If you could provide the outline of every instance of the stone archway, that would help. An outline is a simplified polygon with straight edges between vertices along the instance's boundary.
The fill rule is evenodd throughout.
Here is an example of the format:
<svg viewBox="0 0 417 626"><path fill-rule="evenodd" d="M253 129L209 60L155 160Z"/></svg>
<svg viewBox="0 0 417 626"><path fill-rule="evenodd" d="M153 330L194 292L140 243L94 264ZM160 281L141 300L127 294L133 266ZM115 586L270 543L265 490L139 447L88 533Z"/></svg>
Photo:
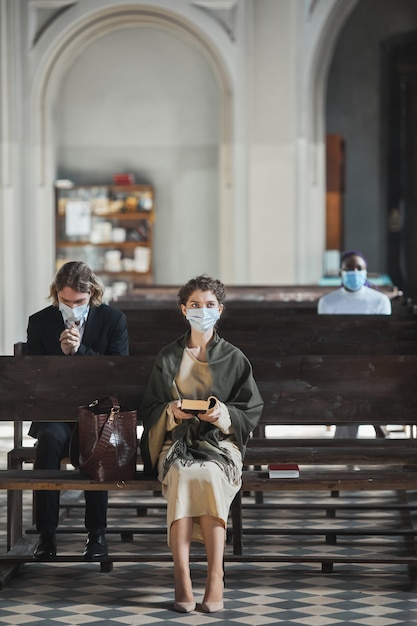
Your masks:
<svg viewBox="0 0 417 626"><path fill-rule="evenodd" d="M55 143L52 113L62 77L75 58L92 42L115 29L131 28L135 26L154 26L174 33L193 48L198 48L209 62L219 85L221 116L221 125L219 143L219 211L220 263L224 269L233 265L233 196L230 191L230 173L233 169L232 138L232 97L231 78L219 51L211 41L193 24L168 11L146 7L124 5L101 10L68 24L50 46L38 69L31 101L32 144L34 148L36 168L32 170L31 184L36 200L30 216L32 233L37 233L33 240L30 256L39 259L39 284L49 284L54 257L54 209L51 191L56 173ZM37 308L44 295L35 293L36 285L30 285L32 309Z"/></svg>

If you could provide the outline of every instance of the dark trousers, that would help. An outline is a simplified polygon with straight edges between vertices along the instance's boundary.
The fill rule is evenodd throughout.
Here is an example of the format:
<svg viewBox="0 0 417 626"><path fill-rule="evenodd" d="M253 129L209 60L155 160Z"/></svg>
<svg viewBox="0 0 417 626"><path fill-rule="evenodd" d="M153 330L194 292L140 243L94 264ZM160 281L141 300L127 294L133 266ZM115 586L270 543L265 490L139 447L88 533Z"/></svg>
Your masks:
<svg viewBox="0 0 417 626"><path fill-rule="evenodd" d="M36 435L38 440L34 469L59 469L61 460L69 455L69 444L73 428L73 424L59 422L55 423L46 422L38 425ZM51 491L43 490L34 492L35 502L36 528L40 531L57 528L59 515L59 491ZM85 526L90 531L107 528L107 508L108 494L104 491L85 491Z"/></svg>

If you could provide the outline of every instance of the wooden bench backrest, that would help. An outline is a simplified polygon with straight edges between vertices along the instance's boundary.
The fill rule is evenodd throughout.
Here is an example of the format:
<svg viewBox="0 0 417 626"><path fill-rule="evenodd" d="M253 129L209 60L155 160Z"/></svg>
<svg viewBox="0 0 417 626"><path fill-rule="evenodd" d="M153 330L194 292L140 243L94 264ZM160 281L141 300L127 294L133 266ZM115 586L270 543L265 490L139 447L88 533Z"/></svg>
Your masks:
<svg viewBox="0 0 417 626"><path fill-rule="evenodd" d="M322 354L412 354L417 354L417 321L413 318L399 318L392 316L320 316L316 314L302 315L282 315L277 308L253 306L246 306L233 310L227 309L222 317L219 329L220 334L227 340L241 348L251 360L257 354L275 355ZM165 310L157 308L148 308L141 310L125 310L129 332L130 353L134 355L145 354L155 354L164 346L186 331L187 326L177 310Z"/></svg>
<svg viewBox="0 0 417 626"><path fill-rule="evenodd" d="M355 421L370 424L410 424L417 421L417 397L414 386L417 376L417 356L377 355L357 355L353 356L325 355L254 359L252 363L255 376L265 402L262 419L263 423L302 424L331 424ZM121 403L131 408L138 408L155 357L146 356L68 358L53 356L0 357L0 420L72 421L76 419L77 408L105 395L116 395Z"/></svg>
<svg viewBox="0 0 417 626"><path fill-rule="evenodd" d="M295 305L308 306L317 306L317 300L323 295L338 288L338 286L326 286L314 284L308 285L226 285L226 304L237 302L245 303L250 302L270 302L276 305L289 306ZM111 304L120 308L137 308L148 302L157 302L162 305L166 303L175 304L179 287L174 285L142 285L123 296L119 297ZM402 304L404 300L400 297L401 293L396 288L388 285L384 285L377 288L382 292L387 294L389 298L394 298L395 303ZM370 274L370 282L374 279Z"/></svg>

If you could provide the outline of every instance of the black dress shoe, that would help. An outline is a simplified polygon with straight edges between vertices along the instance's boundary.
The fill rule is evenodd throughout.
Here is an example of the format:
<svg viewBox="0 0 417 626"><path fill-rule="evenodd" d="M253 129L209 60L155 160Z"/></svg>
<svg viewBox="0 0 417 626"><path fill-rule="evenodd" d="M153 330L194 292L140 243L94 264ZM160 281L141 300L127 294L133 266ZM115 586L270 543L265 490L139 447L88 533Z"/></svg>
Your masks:
<svg viewBox="0 0 417 626"><path fill-rule="evenodd" d="M34 558L38 560L50 560L56 558L57 547L55 529L50 529L45 531L41 531L38 544L37 545L34 554Z"/></svg>
<svg viewBox="0 0 417 626"><path fill-rule="evenodd" d="M105 534L105 530L99 530L95 531L89 531L87 540L83 554L84 561L89 561L100 560L108 556L108 550L106 542Z"/></svg>

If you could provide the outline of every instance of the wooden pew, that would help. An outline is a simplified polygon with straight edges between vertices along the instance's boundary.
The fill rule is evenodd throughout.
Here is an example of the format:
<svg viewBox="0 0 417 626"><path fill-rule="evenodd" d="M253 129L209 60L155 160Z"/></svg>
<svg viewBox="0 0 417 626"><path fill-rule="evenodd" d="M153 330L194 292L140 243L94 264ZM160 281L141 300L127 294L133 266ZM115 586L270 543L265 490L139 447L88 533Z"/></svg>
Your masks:
<svg viewBox="0 0 417 626"><path fill-rule="evenodd" d="M320 316L313 312L299 316L285 313L270 305L266 307L246 304L238 309L226 309L219 324L219 333L227 340L241 348L250 359L257 355L276 356L306 354L417 354L417 321L415 317L337 315L339 316ZM175 309L169 310L149 307L141 310L125 309L129 332L131 354L155 354L164 346L186 331L187 327L179 312Z"/></svg>
<svg viewBox="0 0 417 626"><path fill-rule="evenodd" d="M304 355L266 359L253 358L254 373L265 402L262 424L303 426L348 423L353 420L366 424L409 424L412 431L417 421L414 382L417 378L417 355ZM397 490L405 495L417 489L417 439L340 440L331 438L313 439L303 436L298 438L250 439L246 455L242 489L246 492L323 492L378 491ZM116 395L123 404L137 409L154 358L145 355L126 357L90 357L83 359L41 356L35 357L0 357L0 420L16 422L31 419L42 421L57 420L71 421L75 419L77 406L107 394ZM22 490L45 489L92 489L119 490L117 485L90 481L74 470L52 472L28 469L7 469L0 472L0 489L8 489L8 527L10 550L0 557L0 561L17 564L33 560L32 556L19 551L19 543L23 534L19 496ZM246 554L243 548L243 535L247 533L244 522L244 510L238 495L232 507L233 554L226 554L226 560L265 560L265 555ZM266 468L268 462L288 462L301 464L300 479L268 479ZM143 476L139 465L136 479L125 484L125 491L155 491L160 484ZM342 557L324 553L314 558L328 572L334 562L357 562L354 551ZM417 567L417 557L415 552L399 559L388 555L376 556L374 562L401 563ZM115 554L108 557L105 567L119 560L153 560L152 554L133 554L128 556ZM416 536L414 528L395 528L400 536ZM291 562L311 562L300 546L300 553ZM277 554L269 554L268 560L288 560ZM351 463L363 466L359 473L350 468ZM313 532L329 535L327 527ZM79 561L79 555L64 559ZM276 532L287 532L278 526ZM169 552L163 558L171 559Z"/></svg>
<svg viewBox="0 0 417 626"><path fill-rule="evenodd" d="M318 299L324 294L338 287L333 287L314 284L308 285L226 285L226 292L227 302L272 302L276 304L285 306L292 305L311 308L316 307ZM143 285L130 291L123 296L119 296L109 303L122 309L139 307L144 303L149 302L153 303L158 302L162 307L176 302L179 286L167 285ZM377 288L393 300L403 300L403 294L396 286L384 285ZM369 275L371 283L373 277Z"/></svg>

